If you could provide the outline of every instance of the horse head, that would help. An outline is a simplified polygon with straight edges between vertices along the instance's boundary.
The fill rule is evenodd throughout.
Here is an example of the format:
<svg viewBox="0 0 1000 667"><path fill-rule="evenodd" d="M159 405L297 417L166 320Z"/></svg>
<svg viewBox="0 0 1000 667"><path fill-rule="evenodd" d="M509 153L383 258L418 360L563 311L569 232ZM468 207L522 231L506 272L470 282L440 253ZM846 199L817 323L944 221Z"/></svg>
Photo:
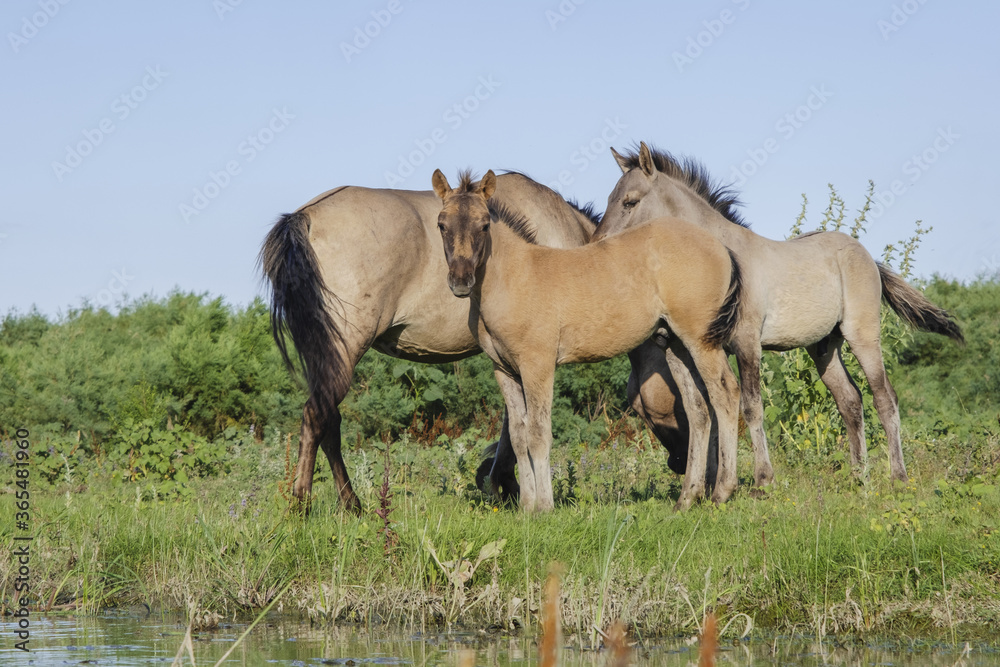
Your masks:
<svg viewBox="0 0 1000 667"><path fill-rule="evenodd" d="M691 158L677 159L668 152L651 148L644 142L640 142L639 148L623 155L611 148L612 154L622 171L622 175L609 197L606 211L592 239L596 240L614 234L652 219L667 216L684 219L722 234L730 223L742 227L749 227L738 211L740 204L738 194L732 186L715 182L702 164Z"/></svg>
<svg viewBox="0 0 1000 667"><path fill-rule="evenodd" d="M470 172L461 173L458 187L452 189L443 173L438 169L433 173L432 182L435 193L442 199L443 206L438 218L438 228L442 237L448 269L448 286L456 297L469 297L476 282L477 272L484 258L490 231L491 215L487 203L496 189L496 176L491 169L478 184L473 183Z"/></svg>
<svg viewBox="0 0 1000 667"><path fill-rule="evenodd" d="M611 151L623 174L609 197L606 211L593 237L593 241L609 236L646 221L669 214L653 190L659 173L651 151L645 142L641 142L638 156L623 156L611 147Z"/></svg>

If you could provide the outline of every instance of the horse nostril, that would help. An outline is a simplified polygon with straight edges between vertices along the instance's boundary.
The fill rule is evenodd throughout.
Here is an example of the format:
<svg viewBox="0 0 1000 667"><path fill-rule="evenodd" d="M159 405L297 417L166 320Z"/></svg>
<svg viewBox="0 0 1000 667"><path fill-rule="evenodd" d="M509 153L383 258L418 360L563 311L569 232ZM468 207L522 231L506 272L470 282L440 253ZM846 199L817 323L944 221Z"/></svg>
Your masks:
<svg viewBox="0 0 1000 667"><path fill-rule="evenodd" d="M474 283L474 279L464 278L459 278L453 275L449 275L448 280L449 287L455 296L460 297L466 297L470 295Z"/></svg>

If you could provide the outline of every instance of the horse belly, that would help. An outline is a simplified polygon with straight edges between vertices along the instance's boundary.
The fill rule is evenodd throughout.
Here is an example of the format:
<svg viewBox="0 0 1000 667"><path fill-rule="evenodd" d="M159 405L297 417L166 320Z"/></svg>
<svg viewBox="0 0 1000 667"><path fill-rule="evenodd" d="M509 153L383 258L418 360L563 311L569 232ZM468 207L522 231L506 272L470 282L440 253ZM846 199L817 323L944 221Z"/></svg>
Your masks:
<svg viewBox="0 0 1000 667"><path fill-rule="evenodd" d="M385 353L413 360L429 362L463 358L478 353L480 350L476 340L469 328L468 319L468 301L463 299L464 313L447 313L443 312L425 313L416 321L411 318L403 324L394 325L376 341L375 347Z"/></svg>
<svg viewBox="0 0 1000 667"><path fill-rule="evenodd" d="M761 329L761 344L763 348L773 350L788 350L812 344L826 337L839 323L843 316L843 306L840 291L828 286L821 288L815 286L807 291L785 291L775 294L771 304L766 310Z"/></svg>
<svg viewBox="0 0 1000 667"><path fill-rule="evenodd" d="M647 314L627 309L620 309L621 303L610 305L602 312L596 308L585 317L576 319L572 324L563 323L560 333L557 363L591 363L606 360L631 350L647 339L652 334L659 319L658 315L654 313Z"/></svg>

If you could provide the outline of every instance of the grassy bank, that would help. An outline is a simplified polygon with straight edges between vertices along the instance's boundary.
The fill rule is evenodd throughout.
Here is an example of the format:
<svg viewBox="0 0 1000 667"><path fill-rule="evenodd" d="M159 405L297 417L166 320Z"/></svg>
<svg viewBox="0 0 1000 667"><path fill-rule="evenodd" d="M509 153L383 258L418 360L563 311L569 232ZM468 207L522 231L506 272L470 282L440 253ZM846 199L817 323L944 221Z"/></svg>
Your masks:
<svg viewBox="0 0 1000 667"><path fill-rule="evenodd" d="M564 564L563 617L567 631L588 642L594 628L620 617L640 636L694 631L705 610L715 610L731 636L742 633L749 620L755 628L821 635L847 633L929 634L946 638L979 633L1000 622L1000 495L997 491L1000 446L995 435L984 436L974 475L956 442L908 438L904 447L912 477L910 484L890 486L883 448L872 452L870 481L861 485L836 463L778 467L779 481L763 498L752 498L745 487L725 507L699 506L684 515L671 512L681 479L668 471L664 454L642 435L616 438L601 448L567 447L555 453L560 504L549 516L529 517L491 505L467 484L484 438L467 434L426 448L405 439L389 445L388 485L383 488L385 455L372 444L349 458L367 511L362 519L340 513L329 479L320 483L313 514L304 520L287 512L287 438L274 433L260 442L249 440L233 449L229 475L190 482L193 492L185 498L152 497L143 483L127 483L98 472L78 475L70 467L60 482L32 496L32 588L40 609L95 611L104 607L140 604L226 615L263 608L286 583L292 583L279 606L317 620L513 628L535 624L541 584L551 561ZM5 607L10 605L16 570L8 559L0 565ZM2 539L10 545L14 528L4 523ZM388 506L388 531L375 510ZM10 487L2 502L15 504Z"/></svg>

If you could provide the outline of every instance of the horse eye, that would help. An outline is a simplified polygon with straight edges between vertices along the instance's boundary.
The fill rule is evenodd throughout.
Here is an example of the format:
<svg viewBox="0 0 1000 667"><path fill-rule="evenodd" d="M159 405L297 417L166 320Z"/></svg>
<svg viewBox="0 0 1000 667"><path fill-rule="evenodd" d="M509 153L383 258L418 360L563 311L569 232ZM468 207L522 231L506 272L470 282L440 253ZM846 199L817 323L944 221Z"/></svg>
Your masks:
<svg viewBox="0 0 1000 667"><path fill-rule="evenodd" d="M443 233L445 232L445 228L443 224L442 223L438 223L437 227L440 232Z"/></svg>
<svg viewBox="0 0 1000 667"><path fill-rule="evenodd" d="M627 199L623 201L623 207L626 209L630 209L634 207L638 203L638 199Z"/></svg>
<svg viewBox="0 0 1000 667"><path fill-rule="evenodd" d="M482 229L482 233L483 231L484 233L489 231L490 224L491 223L487 222L483 225Z"/></svg>

